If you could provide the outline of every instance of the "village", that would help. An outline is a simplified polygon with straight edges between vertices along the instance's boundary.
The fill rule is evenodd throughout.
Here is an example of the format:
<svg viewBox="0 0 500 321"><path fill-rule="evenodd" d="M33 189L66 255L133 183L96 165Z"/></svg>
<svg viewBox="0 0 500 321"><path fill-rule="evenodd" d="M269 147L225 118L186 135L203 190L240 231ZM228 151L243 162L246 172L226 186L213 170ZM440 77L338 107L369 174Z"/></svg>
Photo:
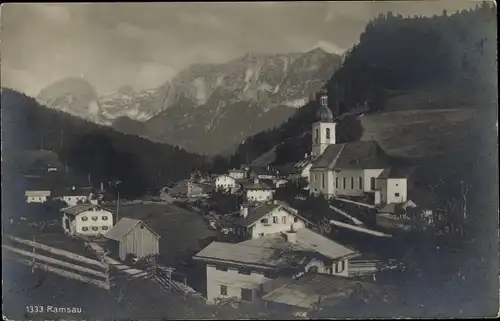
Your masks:
<svg viewBox="0 0 500 321"><path fill-rule="evenodd" d="M8 217L9 234L3 234L3 249L7 258L27 266L80 282L91 284L107 291L123 287L124 282L152 282L169 294L175 293L216 309L235 309L239 307L264 306L273 311L285 311L287 316L306 317L333 308L337 311L355 302L382 304L391 301L394 293L390 286L382 282L384 275L400 275L408 269L403 239L409 234L424 237L430 233L435 233L439 215L432 207L412 199L414 167L392 167L387 156L375 140L338 144L336 140L336 122L328 105L328 97L322 93L316 121L312 125L312 150L302 161L278 168L244 165L221 175L208 175L197 172L186 179L141 200L120 200L119 182L110 182L108 187L115 187L116 193L109 192L103 182L100 188L70 185L55 189L50 186L28 186L25 191L26 215L19 218ZM42 176L56 175L59 169L48 166Z"/></svg>

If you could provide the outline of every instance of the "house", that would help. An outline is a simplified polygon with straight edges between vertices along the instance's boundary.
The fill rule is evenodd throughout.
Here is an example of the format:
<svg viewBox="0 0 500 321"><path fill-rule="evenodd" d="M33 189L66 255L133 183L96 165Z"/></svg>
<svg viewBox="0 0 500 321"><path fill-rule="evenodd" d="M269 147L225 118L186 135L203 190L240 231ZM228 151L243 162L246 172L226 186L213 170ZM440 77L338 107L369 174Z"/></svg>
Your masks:
<svg viewBox="0 0 500 321"><path fill-rule="evenodd" d="M228 175L220 175L216 178L215 183L215 189L218 191L223 191L232 193L236 193L239 189L240 184L236 181L238 180L232 176Z"/></svg>
<svg viewBox="0 0 500 321"><path fill-rule="evenodd" d="M312 165L312 160L313 162L314 158L312 155L305 154L305 158L301 160L293 165L289 173L288 178L292 181L296 183L300 182L302 180L309 182L309 172Z"/></svg>
<svg viewBox="0 0 500 321"><path fill-rule="evenodd" d="M379 227L390 230L412 230L416 228L423 228L434 225L434 215L432 211L419 207L413 201L409 200L402 203L391 203L387 204L379 210L376 216L376 223Z"/></svg>
<svg viewBox="0 0 500 321"><path fill-rule="evenodd" d="M65 208L61 210L62 214L62 225L65 232L70 235L98 236L106 234L113 226L113 215L111 211L105 208L95 204L84 203Z"/></svg>
<svg viewBox="0 0 500 321"><path fill-rule="evenodd" d="M408 167L410 168L387 168L378 176L377 181L377 185L380 191L380 204L399 203L403 203L407 201L408 182L410 178L414 171L414 168Z"/></svg>
<svg viewBox="0 0 500 321"><path fill-rule="evenodd" d="M36 189L32 190L26 190L25 193L25 197L26 203L44 203L51 199L50 198L52 193L50 189Z"/></svg>
<svg viewBox="0 0 500 321"><path fill-rule="evenodd" d="M239 169L231 169L228 171L228 175L236 179L242 179L247 178L247 173L248 173L246 168L243 168Z"/></svg>
<svg viewBox="0 0 500 321"><path fill-rule="evenodd" d="M273 199L275 188L273 185L268 184L261 180L256 177L253 181L244 183L241 185L245 192L246 198L249 202L263 202L268 201Z"/></svg>
<svg viewBox="0 0 500 321"><path fill-rule="evenodd" d="M276 201L272 201L259 204L255 206L250 206L246 204L241 205L239 213L233 216L228 216L223 218L224 222L231 226L234 234L244 239L258 238L267 235L285 231L291 227L297 229L313 225L314 224L305 218L295 209L284 202Z"/></svg>
<svg viewBox="0 0 500 321"><path fill-rule="evenodd" d="M300 228L280 233L276 233L238 243L231 243L213 242L198 253L192 259L206 263L207 291L207 303L212 304L221 299L232 298L243 301L255 301L263 295L263 285L267 282L282 276L299 276L305 273L315 273L348 276L348 260L358 254L356 252L306 228Z"/></svg>
<svg viewBox="0 0 500 321"><path fill-rule="evenodd" d="M70 188L66 188L56 189L54 192L53 199L60 200L68 204L68 206L74 206L78 204L84 203L92 199L92 187L79 187L73 186ZM94 204L97 201L93 200Z"/></svg>
<svg viewBox="0 0 500 321"><path fill-rule="evenodd" d="M198 197L202 196L207 193L206 192L206 188L205 190L203 187L196 183L191 182L189 179L186 179L176 183L170 190L169 192L171 196L176 197Z"/></svg>
<svg viewBox="0 0 500 321"><path fill-rule="evenodd" d="M282 188L287 186L289 182L288 181L287 179L276 179L274 183L276 188Z"/></svg>
<svg viewBox="0 0 500 321"><path fill-rule="evenodd" d="M310 190L311 194L322 194L329 198L335 196L361 196L367 192L375 192L377 189L376 180L379 176L388 166L388 157L375 141L362 141L358 142L329 145L325 150L323 154L314 161L310 170Z"/></svg>
<svg viewBox="0 0 500 321"><path fill-rule="evenodd" d="M142 221L124 217L110 230L103 236L109 240L108 246L112 252L117 253L119 257L122 261L126 259L128 255L132 255L139 259L152 255L159 255L159 242L160 236L156 233Z"/></svg>
<svg viewBox="0 0 500 321"><path fill-rule="evenodd" d="M275 179L277 178L279 174L277 170L273 169L269 166L265 167L255 167L251 169L250 174L250 178L264 179L271 180Z"/></svg>

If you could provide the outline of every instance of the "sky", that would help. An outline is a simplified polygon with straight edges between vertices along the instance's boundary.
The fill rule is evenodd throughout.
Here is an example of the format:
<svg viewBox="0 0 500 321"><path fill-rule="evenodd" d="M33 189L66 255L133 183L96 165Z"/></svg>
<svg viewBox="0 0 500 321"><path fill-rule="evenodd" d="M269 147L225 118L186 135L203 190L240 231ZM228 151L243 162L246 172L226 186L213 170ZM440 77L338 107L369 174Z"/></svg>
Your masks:
<svg viewBox="0 0 500 321"><path fill-rule="evenodd" d="M441 14L444 8L451 14L461 9L473 7L479 2L471 0L453 0L429 1L298 2L176 3L71 3L2 4L0 23L1 84L35 96L45 87L58 80L68 77L82 77L91 83L99 94L114 92L127 84L138 90L155 88L169 80L181 70L194 63L223 63L248 53L274 53L304 52L319 46L327 51L341 53L355 44L368 21L380 14L389 11L407 16Z"/></svg>

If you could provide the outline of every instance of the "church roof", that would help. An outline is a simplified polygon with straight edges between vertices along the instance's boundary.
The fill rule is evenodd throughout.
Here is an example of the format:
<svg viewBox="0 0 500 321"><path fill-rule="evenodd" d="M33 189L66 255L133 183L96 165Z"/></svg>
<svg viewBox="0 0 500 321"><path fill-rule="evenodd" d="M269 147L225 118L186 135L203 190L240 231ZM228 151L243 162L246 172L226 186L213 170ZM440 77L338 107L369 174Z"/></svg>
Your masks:
<svg viewBox="0 0 500 321"><path fill-rule="evenodd" d="M407 168L399 167L394 167L392 168L388 168L383 171L379 176L378 178L384 179L399 178L408 178L412 175L416 168L412 167L405 167Z"/></svg>
<svg viewBox="0 0 500 321"><path fill-rule="evenodd" d="M317 121L328 122L332 122L334 119L332 111L327 107L325 106L321 106L318 111L316 115L316 117Z"/></svg>
<svg viewBox="0 0 500 321"><path fill-rule="evenodd" d="M375 141L361 141L359 142L355 142L331 145L326 148L322 155L315 160L311 166L311 170L320 169L326 169L330 170L339 169L379 169L388 167L388 158L386 154Z"/></svg>

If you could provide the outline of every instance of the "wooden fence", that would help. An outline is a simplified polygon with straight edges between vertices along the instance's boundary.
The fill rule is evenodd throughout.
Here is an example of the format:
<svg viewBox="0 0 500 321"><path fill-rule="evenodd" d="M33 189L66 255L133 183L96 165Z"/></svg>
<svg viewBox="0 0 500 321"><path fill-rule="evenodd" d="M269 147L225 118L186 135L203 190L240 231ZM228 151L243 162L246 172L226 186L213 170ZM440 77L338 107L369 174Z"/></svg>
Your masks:
<svg viewBox="0 0 500 321"><path fill-rule="evenodd" d="M39 269L82 282L88 283L108 290L110 289L109 266L106 262L96 260L64 250L59 249L32 241L12 236L5 235L6 239L11 244L2 244L5 259L10 259L19 263L32 267L32 269Z"/></svg>

